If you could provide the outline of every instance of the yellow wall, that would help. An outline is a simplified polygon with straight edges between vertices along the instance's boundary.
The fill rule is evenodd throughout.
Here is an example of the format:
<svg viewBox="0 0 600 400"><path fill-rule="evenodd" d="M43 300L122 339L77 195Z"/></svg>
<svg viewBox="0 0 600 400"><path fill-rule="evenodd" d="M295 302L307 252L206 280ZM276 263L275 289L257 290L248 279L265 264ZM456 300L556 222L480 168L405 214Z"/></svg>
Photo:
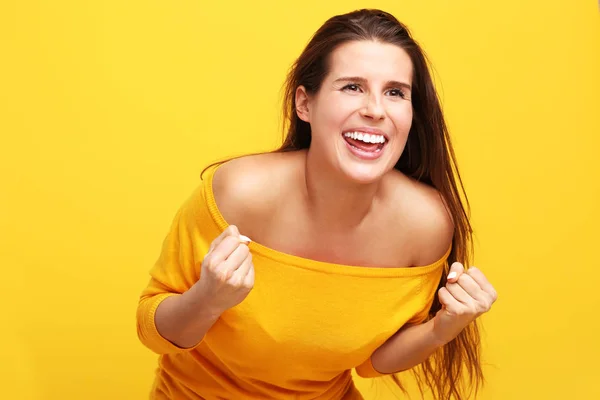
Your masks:
<svg viewBox="0 0 600 400"><path fill-rule="evenodd" d="M600 262L597 257L600 220L600 14L596 0L519 1L286 1L282 2L126 1L3 1L0 6L0 269L0 399L144 399L149 389L156 358L137 341L134 320L136 302L176 208L198 182L198 174L205 163L230 154L267 149L278 143L278 92L287 68L314 30L330 15L370 5L391 11L410 26L432 58L471 201L477 241L477 263L497 286L501 298L486 319L485 368L489 382L480 399L600 399L600 333L598 327Z"/></svg>

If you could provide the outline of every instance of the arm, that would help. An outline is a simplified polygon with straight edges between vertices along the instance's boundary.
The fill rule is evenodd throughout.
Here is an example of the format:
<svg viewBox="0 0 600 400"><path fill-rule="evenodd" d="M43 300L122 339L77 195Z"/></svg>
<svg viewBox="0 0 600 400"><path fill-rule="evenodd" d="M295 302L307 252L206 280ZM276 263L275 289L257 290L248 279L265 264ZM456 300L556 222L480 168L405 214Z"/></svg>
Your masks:
<svg viewBox="0 0 600 400"><path fill-rule="evenodd" d="M430 321L416 325L410 324L401 329L373 352L369 361L356 370L361 374L371 377L398 372L412 368L427 360L436 350L453 340L467 326L483 313L488 311L497 297L494 288L477 268L471 268L465 273L462 264L454 262L451 267L445 286L437 292L442 308ZM428 189L422 192L425 196L410 206L417 218L413 221L415 242L413 247L423 259L419 265L427 265L432 260L438 260L451 244L454 234L453 220L440 194L436 190ZM427 316L435 295L435 287L428 295L429 303L415 321L423 321Z"/></svg>
<svg viewBox="0 0 600 400"><path fill-rule="evenodd" d="M138 304L136 318L138 336L143 345L158 354L162 354L178 352L189 343L184 340L179 347L175 332L181 328L178 322L182 317L189 316L193 305L191 289L199 279L200 272L199 261L208 248L210 242L206 239L207 234L198 230L199 222L202 223L202 217L198 215L198 206L204 203L202 190L198 190L179 209L172 222L169 230L163 242L159 258L150 271L151 278L147 285L142 292ZM198 326L198 316L191 319L191 325Z"/></svg>
<svg viewBox="0 0 600 400"><path fill-rule="evenodd" d="M169 297L160 303L156 311L155 318L156 327L161 336L183 349L193 348L200 343L208 331L225 311L243 301L253 287L254 273L251 255L247 246L249 238L240 235L236 226L230 225L211 245L209 252L202 262L201 277L190 289L183 294Z"/></svg>
<svg viewBox="0 0 600 400"><path fill-rule="evenodd" d="M243 300L252 287L254 278L252 260L248 247L240 242L248 242L247 238L240 237L237 227L229 226L210 244L210 240L217 230L206 230L212 223L210 215L205 208L204 193L201 186L180 208L163 243L160 256L150 272L151 280L141 294L137 309L137 331L140 341L151 350L159 354L174 353L186 351L198 345L223 312Z"/></svg>
<svg viewBox="0 0 600 400"><path fill-rule="evenodd" d="M138 333L142 342L154 351L160 354L189 350L199 345L206 334L224 311L240 303L248 294L253 287L254 275L252 257L246 244L249 239L240 235L237 227L231 225L212 243L209 251L202 263L200 278L192 287L181 294L166 291L161 294L151 295L142 299L138 308ZM171 276L177 276L177 271L169 271Z"/></svg>
<svg viewBox="0 0 600 400"><path fill-rule="evenodd" d="M434 319L419 325L405 327L400 330L373 353L371 360L374 369L381 374L390 374L406 370L418 365L424 361L441 346L446 344L436 336L434 329Z"/></svg>
<svg viewBox="0 0 600 400"><path fill-rule="evenodd" d="M178 347L185 349L192 348L199 344L209 330L219 318L220 312L207 306L209 303L205 295L198 290L198 286L195 285L185 293L168 297L158 304L154 318L157 332L163 337Z"/></svg>
<svg viewBox="0 0 600 400"><path fill-rule="evenodd" d="M451 267L446 286L439 290L438 295L442 308L433 319L419 325L406 327L400 330L373 353L371 360L374 369L381 374L387 374L409 369L423 362L436 350L452 340L468 325L481 315L489 310L497 298L496 291L480 270L474 267L465 272L462 264L455 262Z"/></svg>

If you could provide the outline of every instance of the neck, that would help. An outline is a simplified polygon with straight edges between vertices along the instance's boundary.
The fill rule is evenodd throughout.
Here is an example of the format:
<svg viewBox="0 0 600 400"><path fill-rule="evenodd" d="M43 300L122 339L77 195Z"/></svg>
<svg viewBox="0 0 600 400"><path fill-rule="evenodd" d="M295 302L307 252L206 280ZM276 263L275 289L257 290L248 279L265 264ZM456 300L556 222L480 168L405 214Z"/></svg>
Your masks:
<svg viewBox="0 0 600 400"><path fill-rule="evenodd" d="M338 233L342 234L347 233L349 229L358 228L372 211L375 198L379 187L378 183L368 184L360 184L340 176L340 173L322 165L308 151L305 160L305 177L307 205L314 224L323 232Z"/></svg>

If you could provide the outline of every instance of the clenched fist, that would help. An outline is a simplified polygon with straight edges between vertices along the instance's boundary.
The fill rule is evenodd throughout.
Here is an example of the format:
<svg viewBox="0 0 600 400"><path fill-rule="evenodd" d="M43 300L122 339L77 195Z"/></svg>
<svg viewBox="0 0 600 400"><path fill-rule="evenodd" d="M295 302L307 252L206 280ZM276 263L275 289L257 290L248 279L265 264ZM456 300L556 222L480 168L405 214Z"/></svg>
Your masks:
<svg viewBox="0 0 600 400"><path fill-rule="evenodd" d="M230 225L223 233L212 242L209 251L202 262L200 278L196 285L207 301L210 308L220 314L242 302L252 290L254 283L254 269L252 261L252 256L247 245L251 240L240 234L236 226Z"/></svg>
<svg viewBox="0 0 600 400"><path fill-rule="evenodd" d="M436 315L434 319L434 326L435 334L441 342L446 343L452 340L468 325L478 317L490 310L491 306L497 299L497 293L485 276L479 269L472 267L465 272L462 263L456 262L451 266L446 285L439 290L438 295L442 308Z"/></svg>

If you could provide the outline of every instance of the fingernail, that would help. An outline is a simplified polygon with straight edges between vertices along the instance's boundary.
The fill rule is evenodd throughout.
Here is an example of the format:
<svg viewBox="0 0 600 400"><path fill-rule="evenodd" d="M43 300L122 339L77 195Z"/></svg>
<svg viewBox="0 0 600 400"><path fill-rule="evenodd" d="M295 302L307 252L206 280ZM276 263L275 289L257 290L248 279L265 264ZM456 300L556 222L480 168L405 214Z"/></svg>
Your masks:
<svg viewBox="0 0 600 400"><path fill-rule="evenodd" d="M242 235L240 235L240 240L243 242L249 242L247 243L251 242L251 239L246 236Z"/></svg>
<svg viewBox="0 0 600 400"><path fill-rule="evenodd" d="M454 279L457 275L457 273L453 271L453 272L450 273L447 278L449 280Z"/></svg>

